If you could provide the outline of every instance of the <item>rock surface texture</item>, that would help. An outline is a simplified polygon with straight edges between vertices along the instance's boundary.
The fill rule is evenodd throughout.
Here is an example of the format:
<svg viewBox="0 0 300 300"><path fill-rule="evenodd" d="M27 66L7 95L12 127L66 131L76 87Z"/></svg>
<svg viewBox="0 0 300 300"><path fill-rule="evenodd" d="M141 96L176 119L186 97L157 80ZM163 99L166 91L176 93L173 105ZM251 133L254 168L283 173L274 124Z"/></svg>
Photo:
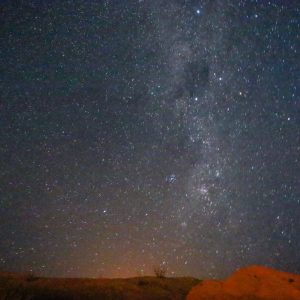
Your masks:
<svg viewBox="0 0 300 300"><path fill-rule="evenodd" d="M279 271L270 268L259 266L251 266L239 270L227 279L223 281L209 280L205 280L193 288L187 296L187 300L266 300L300 300L300 275L293 274Z"/></svg>

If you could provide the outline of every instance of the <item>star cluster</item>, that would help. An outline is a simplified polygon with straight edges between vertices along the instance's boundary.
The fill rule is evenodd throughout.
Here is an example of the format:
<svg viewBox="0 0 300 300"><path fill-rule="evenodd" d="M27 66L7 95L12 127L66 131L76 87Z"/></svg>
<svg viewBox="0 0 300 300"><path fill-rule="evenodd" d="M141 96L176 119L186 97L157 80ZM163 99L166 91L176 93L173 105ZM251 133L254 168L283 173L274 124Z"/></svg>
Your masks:
<svg viewBox="0 0 300 300"><path fill-rule="evenodd" d="M299 162L300 144L299 61L300 6L298 1L209 0L49 1L5 1L1 2L1 57L2 75L0 83L0 270L29 271L48 276L124 277L153 273L153 266L165 265L169 276L224 277L237 268L251 264L261 264L293 272L300 272L300 201Z"/></svg>

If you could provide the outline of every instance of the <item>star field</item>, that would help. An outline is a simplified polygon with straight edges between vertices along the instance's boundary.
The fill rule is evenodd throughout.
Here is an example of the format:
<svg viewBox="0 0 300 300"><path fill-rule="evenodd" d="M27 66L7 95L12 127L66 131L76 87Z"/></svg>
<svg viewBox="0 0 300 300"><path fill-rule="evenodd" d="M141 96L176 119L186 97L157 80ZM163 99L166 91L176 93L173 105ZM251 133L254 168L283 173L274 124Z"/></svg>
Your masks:
<svg viewBox="0 0 300 300"><path fill-rule="evenodd" d="M162 265L167 267L169 276L222 277L241 267L252 264L261 264L292 272L300 272L300 160L299 50L300 4L296 1L217 0L213 1L190 0L32 1L1 1L0 152L0 270L24 272L28 271L47 276L100 277L123 277L153 274L153 266Z"/></svg>

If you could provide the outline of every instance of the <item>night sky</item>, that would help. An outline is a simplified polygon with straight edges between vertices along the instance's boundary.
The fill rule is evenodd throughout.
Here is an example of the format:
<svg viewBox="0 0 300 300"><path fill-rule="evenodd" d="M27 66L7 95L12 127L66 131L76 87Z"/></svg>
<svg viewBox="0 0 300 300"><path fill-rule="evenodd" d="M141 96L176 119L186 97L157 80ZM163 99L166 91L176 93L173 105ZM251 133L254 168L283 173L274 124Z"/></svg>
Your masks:
<svg viewBox="0 0 300 300"><path fill-rule="evenodd" d="M153 266L161 265L168 268L168 276L222 277L243 266L260 264L291 272L300 272L300 55L300 1L206 0L187 0L19 1L1 1L0 154L0 270L24 272L30 271L43 276L92 277L124 277L153 274Z"/></svg>

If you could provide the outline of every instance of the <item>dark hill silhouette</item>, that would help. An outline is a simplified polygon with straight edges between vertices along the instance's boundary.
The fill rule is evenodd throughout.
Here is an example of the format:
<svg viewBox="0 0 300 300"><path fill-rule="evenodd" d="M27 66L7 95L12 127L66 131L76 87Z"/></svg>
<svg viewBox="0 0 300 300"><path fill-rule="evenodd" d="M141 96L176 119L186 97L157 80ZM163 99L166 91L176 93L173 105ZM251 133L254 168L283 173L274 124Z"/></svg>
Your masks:
<svg viewBox="0 0 300 300"><path fill-rule="evenodd" d="M52 278L40 278L31 274L0 273L0 300L77 300L81 299L88 300L141 300L184 300L187 294L192 287L199 283L199 280L192 278L168 278L142 277L123 279L88 279Z"/></svg>

